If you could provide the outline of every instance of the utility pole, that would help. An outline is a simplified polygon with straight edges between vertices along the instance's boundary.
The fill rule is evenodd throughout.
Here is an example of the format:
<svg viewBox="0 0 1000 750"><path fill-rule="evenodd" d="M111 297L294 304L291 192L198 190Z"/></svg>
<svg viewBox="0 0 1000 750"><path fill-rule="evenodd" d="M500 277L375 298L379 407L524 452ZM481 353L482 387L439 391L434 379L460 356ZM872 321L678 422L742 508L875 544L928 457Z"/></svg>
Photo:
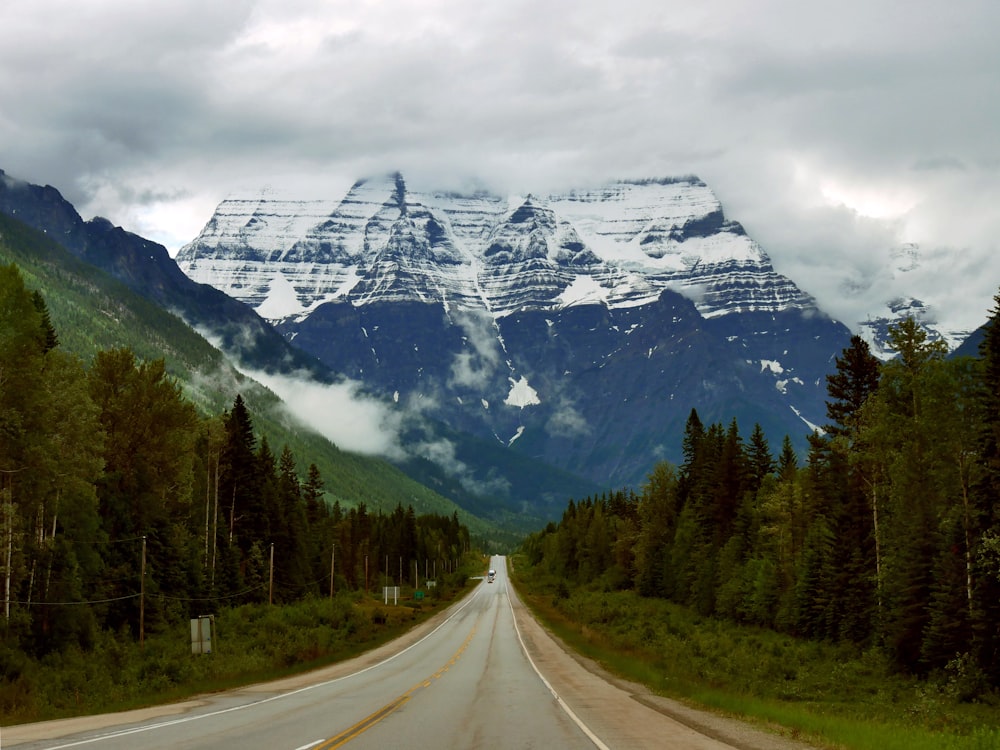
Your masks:
<svg viewBox="0 0 1000 750"><path fill-rule="evenodd" d="M142 538L142 550L140 579L140 608L139 635L140 647L144 649L144 626L145 582L146 558L146 550L147 542L145 534Z"/></svg>
<svg viewBox="0 0 1000 750"><path fill-rule="evenodd" d="M336 543L330 551L330 598L333 599L333 569L336 564L337 560L337 547Z"/></svg>

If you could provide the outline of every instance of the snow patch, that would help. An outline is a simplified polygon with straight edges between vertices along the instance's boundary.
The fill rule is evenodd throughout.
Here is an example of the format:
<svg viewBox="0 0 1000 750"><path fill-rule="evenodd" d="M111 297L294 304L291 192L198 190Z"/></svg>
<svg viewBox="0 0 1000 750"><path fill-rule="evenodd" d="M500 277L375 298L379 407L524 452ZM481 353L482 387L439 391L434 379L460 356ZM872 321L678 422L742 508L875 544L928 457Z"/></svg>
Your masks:
<svg viewBox="0 0 1000 750"><path fill-rule="evenodd" d="M276 320L299 313L304 310L298 299L296 291L293 285L282 273L278 272L274 276L268 286L268 292L266 298L256 308L256 312L262 317L269 320Z"/></svg>
<svg viewBox="0 0 1000 750"><path fill-rule="evenodd" d="M789 406L799 419L800 419L814 432L820 435L826 434L826 431L821 427L811 422L802 415L799 409L793 406Z"/></svg>
<svg viewBox="0 0 1000 750"><path fill-rule="evenodd" d="M562 307L570 307L575 305L592 304L608 304L608 291L593 276L585 275L575 276L571 283L556 298L557 303Z"/></svg>
<svg viewBox="0 0 1000 750"><path fill-rule="evenodd" d="M516 382L513 378L507 378L511 384L511 388L507 397L504 401L505 404L521 408L532 405L537 405L541 403L536 391L531 387L525 377L521 376Z"/></svg>

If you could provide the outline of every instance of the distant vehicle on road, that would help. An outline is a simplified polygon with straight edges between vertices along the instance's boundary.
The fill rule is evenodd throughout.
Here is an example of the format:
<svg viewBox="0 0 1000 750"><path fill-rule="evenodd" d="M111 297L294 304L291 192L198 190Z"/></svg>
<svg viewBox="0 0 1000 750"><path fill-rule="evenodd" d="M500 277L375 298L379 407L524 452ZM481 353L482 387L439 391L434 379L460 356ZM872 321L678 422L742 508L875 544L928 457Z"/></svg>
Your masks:
<svg viewBox="0 0 1000 750"><path fill-rule="evenodd" d="M494 569L490 569L488 573L488 583L493 583L496 573Z"/></svg>

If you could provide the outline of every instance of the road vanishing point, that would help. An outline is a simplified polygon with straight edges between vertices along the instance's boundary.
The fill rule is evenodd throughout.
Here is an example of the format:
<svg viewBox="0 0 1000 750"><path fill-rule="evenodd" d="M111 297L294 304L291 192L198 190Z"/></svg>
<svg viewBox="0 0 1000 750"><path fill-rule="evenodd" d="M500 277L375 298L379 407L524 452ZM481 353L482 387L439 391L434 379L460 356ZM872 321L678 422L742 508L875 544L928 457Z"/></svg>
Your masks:
<svg viewBox="0 0 1000 750"><path fill-rule="evenodd" d="M590 661L568 651L533 618L509 584L505 557L496 556L488 566L497 572L493 584L484 579L458 602L400 638L359 657L298 676L148 709L0 728L0 748L60 750L91 747L97 750L237 748L241 750L376 750L523 749L562 750L568 748L722 750L797 750L808 746L652 694L647 688L612 677Z"/></svg>

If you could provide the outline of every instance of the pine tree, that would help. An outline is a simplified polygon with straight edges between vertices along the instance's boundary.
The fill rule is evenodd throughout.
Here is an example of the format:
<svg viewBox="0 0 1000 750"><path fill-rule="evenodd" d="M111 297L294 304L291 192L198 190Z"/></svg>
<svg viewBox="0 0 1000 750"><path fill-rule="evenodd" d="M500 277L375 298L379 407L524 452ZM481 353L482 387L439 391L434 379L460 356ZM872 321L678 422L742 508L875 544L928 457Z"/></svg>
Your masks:
<svg viewBox="0 0 1000 750"><path fill-rule="evenodd" d="M978 443L983 474L972 490L971 514L975 554L973 599L974 603L973 625L976 638L975 646L980 666L986 671L994 685L1000 685L1000 630L996 627L1000 619L1000 294L996 294L979 352L982 363L982 385L979 396L982 424Z"/></svg>
<svg viewBox="0 0 1000 750"><path fill-rule="evenodd" d="M36 309L41 317L41 323L44 337L43 352L47 353L58 346L59 342L57 333L51 321L47 306L40 292L36 290L32 293L32 300Z"/></svg>
<svg viewBox="0 0 1000 750"><path fill-rule="evenodd" d="M86 375L80 360L56 348L57 339L40 294L28 290L16 265L0 266L0 550L0 594L3 598L3 615L12 642L32 627L38 653L89 640L96 621L80 607L30 608L15 617L16 601L79 601L87 598L102 561L94 548L71 544L71 540L101 538L94 485L101 471L103 436L96 410L88 392Z"/></svg>
<svg viewBox="0 0 1000 750"><path fill-rule="evenodd" d="M252 541L249 534L241 534L249 509L259 502L259 485L257 467L257 443L250 414L242 397L237 394L232 410L225 415L226 440L223 446L221 458L220 497L227 525L226 534L229 543L238 545L244 552L248 551Z"/></svg>
<svg viewBox="0 0 1000 750"><path fill-rule="evenodd" d="M931 618L927 603L931 600L934 563L942 544L940 517L949 503L942 497L936 464L936 429L925 418L937 370L941 368L945 351L940 342L930 340L925 332L911 317L890 328L889 339L899 356L884 365L870 425L863 440L869 450L884 456L883 467L887 490L882 538L885 551L882 578L884 640L899 668L914 671L927 669L922 657L923 640Z"/></svg>
<svg viewBox="0 0 1000 750"><path fill-rule="evenodd" d="M878 389L880 361L871 354L868 344L858 335L851 336L850 347L844 349L841 356L835 359L836 373L827 376L827 390L831 400L826 402L827 416L833 422L824 428L831 435L853 435L857 430L856 418L869 396Z"/></svg>
<svg viewBox="0 0 1000 750"><path fill-rule="evenodd" d="M835 629L837 635L860 641L868 637L876 608L874 587L867 583L870 579L881 580L881 559L878 544L878 497L875 470L862 458L866 455L859 443L865 424L866 407L878 392L882 366L871 353L867 342L855 334L849 345L835 361L837 371L827 377L827 390L831 400L827 402L827 415L832 423L826 426L828 447L826 466L833 480L826 483L829 496L824 506L828 526L836 540L835 559L837 588L832 597L831 607L840 613Z"/></svg>
<svg viewBox="0 0 1000 750"><path fill-rule="evenodd" d="M147 591L153 592L161 582L174 581L182 584L188 578L180 569L188 561L174 552L178 546L188 547L194 464L193 458L198 419L193 406L184 399L180 386L167 375L163 359L139 363L129 349L118 349L98 353L89 374L89 390L104 430L104 473L98 488L103 527L110 540L147 537L147 568L158 573L147 578ZM139 551L113 545L107 549L107 563L115 575L125 580L128 572L135 569ZM138 622L136 602L112 605L116 625L128 621L134 628ZM146 613L150 626L164 613L148 607ZM122 594L120 587L106 593L109 598Z"/></svg>
<svg viewBox="0 0 1000 750"><path fill-rule="evenodd" d="M747 460L749 465L750 481L749 491L755 493L762 483L765 477L775 471L775 464L766 437L760 424L756 423L751 435L747 452Z"/></svg>
<svg viewBox="0 0 1000 750"><path fill-rule="evenodd" d="M797 468L798 460L790 437L786 434L782 443L782 449L778 461L777 469L779 474L783 479L795 472Z"/></svg>

